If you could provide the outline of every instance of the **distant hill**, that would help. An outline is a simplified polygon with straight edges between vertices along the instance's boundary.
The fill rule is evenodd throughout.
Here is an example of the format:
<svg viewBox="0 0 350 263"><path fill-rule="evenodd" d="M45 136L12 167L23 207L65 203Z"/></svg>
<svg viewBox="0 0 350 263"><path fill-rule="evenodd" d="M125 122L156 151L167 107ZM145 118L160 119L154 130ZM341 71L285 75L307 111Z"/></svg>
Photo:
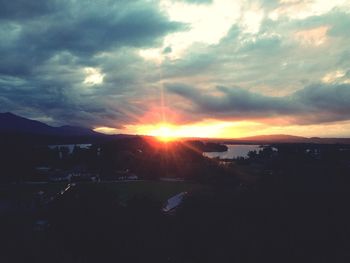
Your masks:
<svg viewBox="0 0 350 263"><path fill-rule="evenodd" d="M279 134L275 135L264 135L247 137L239 138L238 140L247 141L251 141L270 142L304 142L309 140L309 138L305 137L289 135L282 134Z"/></svg>
<svg viewBox="0 0 350 263"><path fill-rule="evenodd" d="M88 128L69 126L53 127L46 124L38 121L32 120L7 112L8 113L0 113L0 133L30 134L35 135L43 135L66 136L81 136L102 135Z"/></svg>
<svg viewBox="0 0 350 263"><path fill-rule="evenodd" d="M16 115L8 112L6 113L0 113L0 132L4 133L21 133L44 134L50 134L54 133L54 128L47 125L38 121L30 120Z"/></svg>
<svg viewBox="0 0 350 263"><path fill-rule="evenodd" d="M8 112L6 113L0 113L0 144L4 145L25 144L39 145L56 144L68 144L91 143L101 143L121 138L130 137L130 135L107 135L96 132L88 128L83 127L69 126L54 127L38 121L31 120Z"/></svg>
<svg viewBox="0 0 350 263"><path fill-rule="evenodd" d="M73 136L84 136L97 135L101 135L103 134L99 133L87 128L74 126L70 126L66 125L67 126L63 126L56 128L60 134L64 135Z"/></svg>
<svg viewBox="0 0 350 263"><path fill-rule="evenodd" d="M262 135L246 137L231 139L220 139L212 140L217 142L226 143L230 143L253 144L257 144L278 143L306 143L329 144L350 144L350 138L330 138L310 137L312 138L297 136L281 134L277 134L275 135Z"/></svg>

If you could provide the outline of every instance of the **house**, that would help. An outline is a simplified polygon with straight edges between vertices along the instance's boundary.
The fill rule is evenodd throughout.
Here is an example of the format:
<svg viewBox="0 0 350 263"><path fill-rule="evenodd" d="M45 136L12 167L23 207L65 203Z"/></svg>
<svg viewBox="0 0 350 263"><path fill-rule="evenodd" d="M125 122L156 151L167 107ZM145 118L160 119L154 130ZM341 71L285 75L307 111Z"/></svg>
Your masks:
<svg viewBox="0 0 350 263"><path fill-rule="evenodd" d="M186 192L182 192L168 199L166 203L162 209L162 211L168 213L175 210L183 201L185 197L188 193Z"/></svg>

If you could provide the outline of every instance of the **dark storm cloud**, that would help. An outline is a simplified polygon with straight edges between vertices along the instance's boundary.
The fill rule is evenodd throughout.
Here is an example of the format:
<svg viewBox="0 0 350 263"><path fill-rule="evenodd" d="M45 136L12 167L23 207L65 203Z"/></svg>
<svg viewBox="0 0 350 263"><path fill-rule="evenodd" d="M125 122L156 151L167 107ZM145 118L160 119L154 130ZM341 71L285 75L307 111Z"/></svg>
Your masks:
<svg viewBox="0 0 350 263"><path fill-rule="evenodd" d="M47 82L38 80L34 86L30 86L28 83L17 87L13 87L7 89L1 88L0 99L0 112L12 111L24 116L35 118L43 116L49 116L53 118L53 125L61 125L66 124L86 126L104 125L113 123L114 127L120 126L119 122L124 124L126 116L122 115L118 109L107 107L103 100L99 97L93 94L87 94L83 95L71 87L68 82L62 81L55 81L51 80ZM127 104L124 107L123 103L118 103L118 107L127 108Z"/></svg>
<svg viewBox="0 0 350 263"><path fill-rule="evenodd" d="M215 94L211 94L206 91L200 90L189 86L178 84L167 85L167 90L172 93L179 95L191 101L194 106L194 113L205 114L209 116L225 117L230 117L234 118L238 117L249 116L254 117L278 114L285 114L294 110L293 105L289 102L287 102L283 99L276 97L271 97L251 92L247 90L237 87L230 88L224 87L216 87Z"/></svg>
<svg viewBox="0 0 350 263"><path fill-rule="evenodd" d="M42 0L29 1L27 0L18 0L14 1L8 0L0 0L0 20L9 19L26 19L31 18L42 15L52 12L57 8L56 1Z"/></svg>
<svg viewBox="0 0 350 263"><path fill-rule="evenodd" d="M193 105L191 115L196 114L201 118L206 118L210 117L235 119L258 118L283 117L290 117L295 123L302 124L306 124L346 120L350 120L350 84L344 84L335 85L317 84L311 85L289 95L278 97L268 96L253 92L237 87L228 88L226 87L217 87L214 94L192 87L181 84L169 84L166 89L171 93L176 94L190 101Z"/></svg>
<svg viewBox="0 0 350 263"><path fill-rule="evenodd" d="M300 103L300 106L304 108L305 114L309 114L305 121L314 122L314 123L321 122L328 122L340 120L350 120L350 84L334 84L330 85L324 84L313 84L303 89L298 91L291 95L294 100Z"/></svg>
<svg viewBox="0 0 350 263"><path fill-rule="evenodd" d="M156 43L157 38L172 31L179 29L179 25L175 23L169 22L152 8L146 8L141 10L129 10L127 13L118 15L112 12L105 14L94 14L94 16L86 16L78 19L74 19L63 17L61 23L53 23L48 27L44 25L34 27L28 30L21 40L26 43L34 43L34 48L38 47L50 50L68 50L71 52L81 54L92 54L101 51L103 51L122 46L146 47L151 46Z"/></svg>
<svg viewBox="0 0 350 263"><path fill-rule="evenodd" d="M147 48L160 43L162 39L166 34L184 29L184 25L179 23L170 21L166 15L160 11L157 1L130 1L124 0L78 1L64 0L60 1L50 0L30 1L18 0L6 1L0 0L0 100L1 104L0 111L13 111L29 117L48 115L57 123L69 123L86 125L90 126L111 124L115 127L133 119L118 110L120 108L131 114L138 110L128 103L127 92L133 93L137 72L129 71L125 67L141 60L130 55L122 61L114 62L108 65L106 57L102 62L97 55L102 54L111 54L119 50L126 49L120 53L133 54L128 50L136 48ZM85 77L84 67L98 67L104 70L106 82L101 84L98 88L86 86L83 82ZM109 100L114 100L113 107L108 106ZM116 73L115 68L121 69ZM120 96L113 97L113 93ZM113 54L109 60L114 59Z"/></svg>
<svg viewBox="0 0 350 263"><path fill-rule="evenodd" d="M129 102L128 89L116 87L117 81L94 87L88 87L82 83L83 78L67 69L61 71L56 67L51 68L46 65L40 75L36 76L31 76L24 80L20 78L0 79L0 112L12 111L23 116L40 119L43 116L49 116L54 120L49 124L58 125L67 124L85 126L89 127L110 125L117 128L122 126L123 124L135 121L132 116L135 111L134 107ZM129 83L125 85L132 89Z"/></svg>
<svg viewBox="0 0 350 263"><path fill-rule="evenodd" d="M23 1L6 1L5 7L9 11L1 17L11 19L0 24L0 35L3 42L0 46L0 51L2 58L0 65L0 73L14 75L28 73L32 67L61 51L68 51L76 55L82 60L81 56L91 56L97 53L124 46L135 47L149 47L155 44L164 35L182 28L181 24L169 21L167 17L160 13L156 4L144 4L140 1L136 1L131 4L127 4L123 1L101 1L89 4L83 2L67 1L61 1L59 7L56 2L52 1L52 8L40 7L46 5L26 4L21 5ZM39 13L43 15L23 22L21 12L31 16Z"/></svg>

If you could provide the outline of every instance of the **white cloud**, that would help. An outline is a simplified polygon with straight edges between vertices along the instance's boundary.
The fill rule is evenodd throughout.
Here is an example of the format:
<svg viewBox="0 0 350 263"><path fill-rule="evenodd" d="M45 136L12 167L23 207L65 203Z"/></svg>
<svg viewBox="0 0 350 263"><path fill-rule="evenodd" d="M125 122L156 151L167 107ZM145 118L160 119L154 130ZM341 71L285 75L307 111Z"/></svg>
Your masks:
<svg viewBox="0 0 350 263"><path fill-rule="evenodd" d="M102 74L100 69L98 68L88 67L84 68L84 69L86 76L84 82L84 84L91 85L97 85L102 83L104 78L105 74Z"/></svg>
<svg viewBox="0 0 350 263"><path fill-rule="evenodd" d="M152 48L150 49L143 49L139 50L139 55L145 59L148 60L155 62L156 64L160 64L163 62L164 58L164 54L162 54L162 49L160 48Z"/></svg>
<svg viewBox="0 0 350 263"><path fill-rule="evenodd" d="M120 130L112 127L96 127L98 128L94 128L93 130L100 133L109 134L116 134L120 133Z"/></svg>
<svg viewBox="0 0 350 263"><path fill-rule="evenodd" d="M319 46L323 44L327 41L327 32L330 28L327 26L323 26L319 27L305 30L302 30L295 33L295 37L297 41L299 41L302 45L309 46Z"/></svg>
<svg viewBox="0 0 350 263"><path fill-rule="evenodd" d="M344 79L346 72L343 70L335 70L337 71L333 71L326 74L322 79L323 82L328 83L340 82L341 83L349 83L350 81L350 79Z"/></svg>
<svg viewBox="0 0 350 263"><path fill-rule="evenodd" d="M156 49L141 50L140 55L145 58L157 62L162 61L164 57L175 59L181 57L184 52L194 43L202 43L210 45L219 43L222 38L226 36L233 24L239 19L241 6L239 1L223 0L216 0L212 3L207 5L196 5L183 2L174 2L170 0L162 0L160 5L163 10L167 13L171 20L188 24L188 30L183 32L178 32L167 35L164 40L163 46ZM168 54L162 54L162 52L165 47L171 47L172 52Z"/></svg>
<svg viewBox="0 0 350 263"><path fill-rule="evenodd" d="M258 5L256 4L252 4L248 9L243 11L242 13L242 17L240 23L242 27L244 32L254 34L258 33L260 29L261 23L265 15L262 8Z"/></svg>
<svg viewBox="0 0 350 263"><path fill-rule="evenodd" d="M330 11L335 8L340 9L344 11L350 11L350 4L348 0L334 0L330 1L320 0L307 0L303 1L299 0L281 0L278 6L269 13L269 18L275 20L282 16L286 16L293 19L304 19L311 16L317 16L322 15Z"/></svg>

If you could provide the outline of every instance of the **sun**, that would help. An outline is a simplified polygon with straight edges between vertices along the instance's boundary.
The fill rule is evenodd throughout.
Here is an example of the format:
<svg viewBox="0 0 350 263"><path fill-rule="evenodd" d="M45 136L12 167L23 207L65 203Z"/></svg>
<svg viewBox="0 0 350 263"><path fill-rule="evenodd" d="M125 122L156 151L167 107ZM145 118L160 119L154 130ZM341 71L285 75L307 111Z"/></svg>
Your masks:
<svg viewBox="0 0 350 263"><path fill-rule="evenodd" d="M152 135L156 137L159 141L166 142L168 142L173 141L178 139L178 136L176 136L174 129L173 129L169 126L165 125L161 125L163 126L160 126L154 130L152 131Z"/></svg>

